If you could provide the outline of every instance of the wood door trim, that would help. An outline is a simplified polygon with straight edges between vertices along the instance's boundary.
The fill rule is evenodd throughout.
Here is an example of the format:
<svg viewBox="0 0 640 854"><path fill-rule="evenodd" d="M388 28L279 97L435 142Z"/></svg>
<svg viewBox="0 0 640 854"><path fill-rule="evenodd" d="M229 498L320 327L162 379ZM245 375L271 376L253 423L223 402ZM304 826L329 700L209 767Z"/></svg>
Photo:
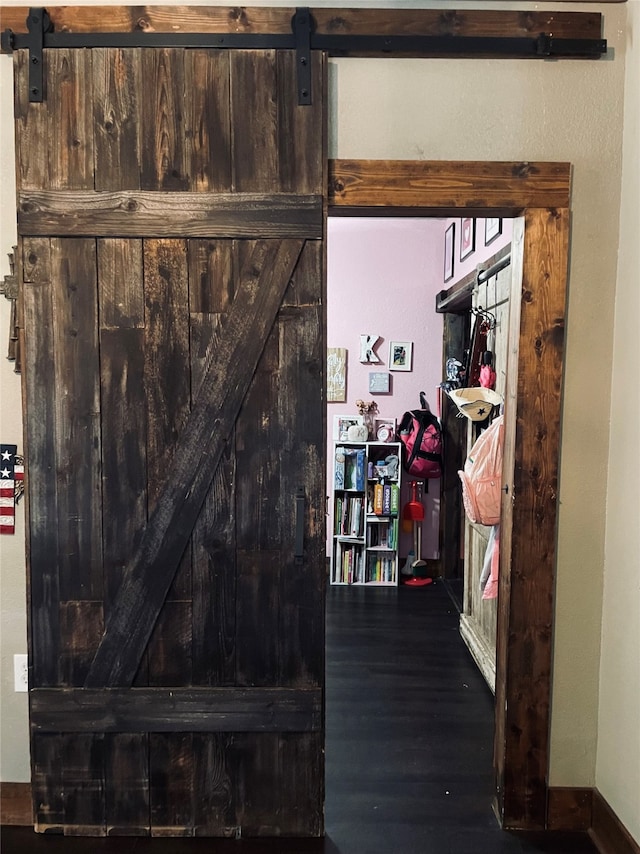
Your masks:
<svg viewBox="0 0 640 854"><path fill-rule="evenodd" d="M361 216L360 208L370 208L370 215L383 215L377 208L385 208L384 215L389 215L388 207L406 216L406 209L430 209L429 216L459 215L461 208L478 216L490 215L515 216L525 207L567 207L569 203L571 168L570 163L453 161L363 160L334 159L329 164L329 198L330 212L335 215L353 213Z"/></svg>
<svg viewBox="0 0 640 854"><path fill-rule="evenodd" d="M568 260L570 164L536 164L460 162L331 160L329 198L335 214L343 204L353 214L376 216L395 214L433 216L445 209L456 215L481 212L524 214L526 228L522 248L513 247L512 262L515 271L522 263L522 288L511 298L517 304L511 349L519 355L517 371L510 372L512 382L506 428L516 439L510 500L516 495L513 532L501 542L501 560L514 567L510 585L507 572L502 572L499 599L496 692L496 729L494 759L498 816L505 828L542 829L546 826L553 623L558 465L565 304Z"/></svg>
<svg viewBox="0 0 640 854"><path fill-rule="evenodd" d="M64 688L35 689L30 692L31 724L34 731L42 733L73 732L93 733L176 732L308 732L321 730L322 712L322 691L317 688L220 687L197 688L68 689Z"/></svg>
<svg viewBox="0 0 640 854"><path fill-rule="evenodd" d="M99 225L101 237L139 237L149 235L156 237L279 238L321 238L323 233L323 200L321 196L288 194L210 193L147 191L136 190L112 192L64 189L60 190L27 190L20 192L18 199L18 232L24 236L94 236Z"/></svg>

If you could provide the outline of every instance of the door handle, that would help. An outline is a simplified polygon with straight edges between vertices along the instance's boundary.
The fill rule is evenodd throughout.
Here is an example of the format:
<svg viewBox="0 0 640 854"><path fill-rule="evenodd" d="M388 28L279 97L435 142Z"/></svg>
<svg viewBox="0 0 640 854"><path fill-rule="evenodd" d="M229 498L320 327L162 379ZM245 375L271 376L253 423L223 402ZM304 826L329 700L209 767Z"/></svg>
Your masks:
<svg viewBox="0 0 640 854"><path fill-rule="evenodd" d="M295 499L295 546L294 557L296 565L302 565L304 557L304 538L305 516L305 509L306 497L304 487L297 488Z"/></svg>

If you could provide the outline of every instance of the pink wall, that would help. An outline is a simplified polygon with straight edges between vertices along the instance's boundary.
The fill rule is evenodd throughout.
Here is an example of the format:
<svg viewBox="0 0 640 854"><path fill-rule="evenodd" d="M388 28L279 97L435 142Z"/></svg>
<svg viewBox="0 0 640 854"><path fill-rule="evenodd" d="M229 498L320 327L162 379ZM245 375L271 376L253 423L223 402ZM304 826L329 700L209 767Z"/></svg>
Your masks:
<svg viewBox="0 0 640 854"><path fill-rule="evenodd" d="M503 219L503 234L485 248L484 243L484 220L476 221L476 251L463 261L459 261L460 219L329 217L328 222L327 283L327 346L347 348L347 401L327 403L328 484L332 484L333 470L332 438L333 418L336 414L357 414L356 399L377 400L379 417L400 418L406 409L419 408L419 392L424 391L432 411L438 415L437 388L442 379L442 316L435 312L435 297L511 240L511 221ZM439 481L430 481L430 492L424 497L423 558L437 558L439 554L438 537ZM392 340L413 342L412 370L408 372L389 371L389 344ZM450 222L456 222L454 278L444 283L444 233ZM377 364L360 364L360 334L379 335L375 351L381 361ZM369 372L390 372L391 386L389 394L369 394ZM405 535L401 541L401 557L410 549L410 538ZM403 504L409 497L406 489L402 497ZM328 531L333 530L329 519Z"/></svg>

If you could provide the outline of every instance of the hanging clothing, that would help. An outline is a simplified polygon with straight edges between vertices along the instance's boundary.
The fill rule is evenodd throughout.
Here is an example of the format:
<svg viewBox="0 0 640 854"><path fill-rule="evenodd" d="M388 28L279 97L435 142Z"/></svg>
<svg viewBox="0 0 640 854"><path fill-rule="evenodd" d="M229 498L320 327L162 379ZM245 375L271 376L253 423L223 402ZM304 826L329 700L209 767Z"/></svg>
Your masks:
<svg viewBox="0 0 640 854"><path fill-rule="evenodd" d="M483 592L482 599L490 599L497 598L498 592L499 550L499 523L491 527L480 578L480 587Z"/></svg>

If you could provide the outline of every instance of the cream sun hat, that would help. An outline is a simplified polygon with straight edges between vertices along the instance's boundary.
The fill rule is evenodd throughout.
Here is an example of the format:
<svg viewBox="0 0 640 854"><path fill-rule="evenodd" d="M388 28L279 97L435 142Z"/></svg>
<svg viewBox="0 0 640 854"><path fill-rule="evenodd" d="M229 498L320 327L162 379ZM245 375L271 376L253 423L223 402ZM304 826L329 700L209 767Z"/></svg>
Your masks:
<svg viewBox="0 0 640 854"><path fill-rule="evenodd" d="M472 387L451 390L448 395L454 403L458 406L459 411L459 416L463 415L474 421L483 421L489 416L493 407L502 404L503 400L502 396L494 390L482 387Z"/></svg>

